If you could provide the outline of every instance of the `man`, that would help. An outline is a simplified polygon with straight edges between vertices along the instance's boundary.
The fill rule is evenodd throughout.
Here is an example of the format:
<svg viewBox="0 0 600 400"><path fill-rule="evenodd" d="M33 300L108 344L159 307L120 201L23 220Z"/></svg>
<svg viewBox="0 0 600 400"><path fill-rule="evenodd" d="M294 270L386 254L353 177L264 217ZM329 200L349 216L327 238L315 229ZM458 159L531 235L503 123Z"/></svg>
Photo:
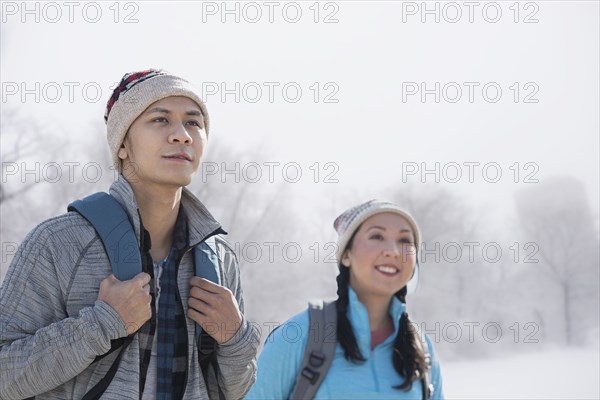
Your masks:
<svg viewBox="0 0 600 400"><path fill-rule="evenodd" d="M120 281L113 275L107 254L93 226L76 211L43 222L27 235L14 258L0 290L0 398L73 399L89 398L120 399L171 399L242 398L255 380L258 333L243 316L243 303L238 264L232 249L218 234L224 233L219 224L193 194L185 188L198 168L208 138L209 120L205 105L187 81L160 70L148 70L125 75L108 102L105 116L109 146L120 177L111 185L110 193L126 212L133 227L141 251L142 271L130 280ZM194 275L194 247L209 240L214 240L221 285ZM215 345L212 353L199 347L195 333L196 323L205 331L201 342Z"/></svg>

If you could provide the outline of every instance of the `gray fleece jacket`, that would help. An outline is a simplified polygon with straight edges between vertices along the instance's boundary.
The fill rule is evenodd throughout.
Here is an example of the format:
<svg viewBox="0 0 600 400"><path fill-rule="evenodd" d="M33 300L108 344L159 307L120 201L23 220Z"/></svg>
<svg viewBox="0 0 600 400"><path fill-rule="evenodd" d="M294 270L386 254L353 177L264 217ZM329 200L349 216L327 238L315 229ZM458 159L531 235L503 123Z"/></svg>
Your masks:
<svg viewBox="0 0 600 400"><path fill-rule="evenodd" d="M115 310L106 303L97 299L100 282L113 272L102 244L93 227L77 213L71 212L42 222L28 234L16 253L0 290L0 399L20 399L34 396L38 399L81 399L107 372L120 351L115 351L94 363L95 358L108 352L111 346L111 340L126 336L126 327ZM259 340L258 331L244 318L238 333L218 349L219 385L227 399L242 399L256 379L256 356ZM115 376L103 395L102 399L139 399L140 363L140 340L137 334L124 353ZM182 197L182 203L188 218L189 246L197 245L220 226L196 197L184 187ZM209 382L210 398L200 369L194 331L194 322L186 317L188 338L188 378L183 399L213 399L217 382ZM232 291L243 314L244 306L237 260L231 248L220 236L215 239L221 269L221 282ZM139 242L140 236L140 220L133 192L128 182L122 176L110 187L110 192L128 212ZM193 274L193 251L187 251L179 266L178 285L185 314L189 292L189 281Z"/></svg>

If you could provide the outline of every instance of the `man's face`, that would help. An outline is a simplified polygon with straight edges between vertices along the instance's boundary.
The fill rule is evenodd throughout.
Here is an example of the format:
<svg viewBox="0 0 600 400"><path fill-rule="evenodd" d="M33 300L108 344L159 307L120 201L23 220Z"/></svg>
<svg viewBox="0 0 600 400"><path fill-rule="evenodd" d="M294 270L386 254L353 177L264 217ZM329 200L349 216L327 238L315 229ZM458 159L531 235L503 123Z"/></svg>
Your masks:
<svg viewBox="0 0 600 400"><path fill-rule="evenodd" d="M193 175L198 169L203 152L207 142L207 136L200 107L192 100L186 97L178 96L171 96L158 101L150 105L131 125L122 146L117 154L123 163L123 175L132 183L142 183L146 185L169 185L180 187L188 185L191 181Z"/></svg>

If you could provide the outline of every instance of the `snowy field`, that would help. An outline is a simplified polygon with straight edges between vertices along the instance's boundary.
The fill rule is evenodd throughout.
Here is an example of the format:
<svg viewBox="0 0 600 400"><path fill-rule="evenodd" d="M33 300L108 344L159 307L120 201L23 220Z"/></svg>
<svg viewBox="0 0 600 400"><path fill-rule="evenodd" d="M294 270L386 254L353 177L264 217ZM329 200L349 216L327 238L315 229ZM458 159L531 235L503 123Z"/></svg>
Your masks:
<svg viewBox="0 0 600 400"><path fill-rule="evenodd" d="M596 399L600 399L600 391L599 348L571 348L567 350L552 350L540 353L530 353L492 360L455 362L447 362L443 363L444 389L446 399Z"/></svg>

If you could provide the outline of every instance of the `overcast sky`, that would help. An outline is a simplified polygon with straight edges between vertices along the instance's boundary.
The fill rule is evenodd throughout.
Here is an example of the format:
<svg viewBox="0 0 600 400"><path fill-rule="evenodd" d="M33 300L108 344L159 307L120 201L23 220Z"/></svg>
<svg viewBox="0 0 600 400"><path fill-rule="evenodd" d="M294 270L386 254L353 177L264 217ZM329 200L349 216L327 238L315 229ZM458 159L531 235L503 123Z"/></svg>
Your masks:
<svg viewBox="0 0 600 400"><path fill-rule="evenodd" d="M242 149L263 145L269 154L267 161L278 161L275 178L281 180L285 163L298 162L304 175L296 187L297 196L310 202L356 190L377 198L380 188L401 183L433 182L434 174L422 175L423 168L434 169L439 162L440 182L460 193L473 206L503 218L514 211L512 194L519 188L552 175L570 175L584 181L593 210L597 213L599 180L599 6L595 1L475 2L471 9L463 2L450 3L428 2L425 11L421 2L341 2L229 2L226 13L221 2L146 2L77 4L71 9L63 3L28 3L26 13L22 2L4 2L1 40L2 106L17 108L36 121L56 126L75 141L102 130L104 107L111 88L126 72L154 67L163 68L190 80L201 89L211 116L211 139ZM315 162L319 162L319 183L314 183ZM326 178L339 180L338 184L324 184ZM339 212L348 205L339 199ZM23 87L31 91L23 99ZM286 178L294 179L293 168Z"/></svg>

